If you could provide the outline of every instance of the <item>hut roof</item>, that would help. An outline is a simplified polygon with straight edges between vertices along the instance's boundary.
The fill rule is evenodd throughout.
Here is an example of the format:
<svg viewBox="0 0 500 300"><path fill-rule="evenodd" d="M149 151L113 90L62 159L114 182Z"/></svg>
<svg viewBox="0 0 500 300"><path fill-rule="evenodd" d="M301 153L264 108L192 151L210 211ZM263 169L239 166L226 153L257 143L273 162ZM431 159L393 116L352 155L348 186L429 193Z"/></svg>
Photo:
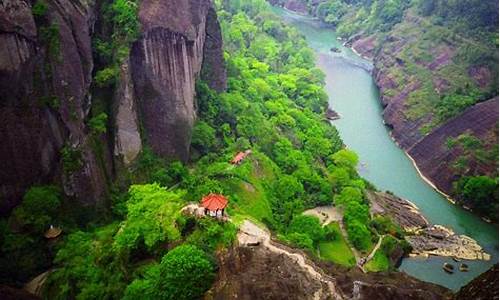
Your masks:
<svg viewBox="0 0 500 300"><path fill-rule="evenodd" d="M62 232L62 229L57 227L55 227L51 225L49 229L44 233L45 238L50 239L58 237Z"/></svg>
<svg viewBox="0 0 500 300"><path fill-rule="evenodd" d="M225 196L218 194L210 194L202 198L201 205L205 208L211 211L214 211L219 209L223 209L227 206L228 200Z"/></svg>
<svg viewBox="0 0 500 300"><path fill-rule="evenodd" d="M234 164L238 163L244 159L247 156L251 153L251 150L247 150L244 152L238 152L234 158L232 159L231 163Z"/></svg>

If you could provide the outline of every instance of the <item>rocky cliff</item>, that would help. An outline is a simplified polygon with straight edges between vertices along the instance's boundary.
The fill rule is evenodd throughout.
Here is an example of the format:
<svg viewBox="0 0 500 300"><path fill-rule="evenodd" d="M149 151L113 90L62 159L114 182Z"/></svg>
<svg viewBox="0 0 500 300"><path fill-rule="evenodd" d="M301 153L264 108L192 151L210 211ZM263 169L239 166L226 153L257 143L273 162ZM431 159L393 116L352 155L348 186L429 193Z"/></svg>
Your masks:
<svg viewBox="0 0 500 300"><path fill-rule="evenodd" d="M472 88L495 95L499 94L494 89L495 76L487 66L487 61L473 65L460 58L464 41L460 37L448 38L431 38L439 32L443 35L449 34L445 28L433 28L428 21L408 11L401 23L396 25L390 32L384 34L354 35L348 42L360 55L372 59L374 64L373 75L376 83L380 90L384 122L392 129L391 133L396 142L412 157L422 173L441 191L449 195L453 195L453 182L463 176L474 175L488 175L494 177L498 174L497 158L484 156L479 157L474 153L468 153L460 146L450 148L449 141L463 135L468 135L482 143L483 150L493 151L498 144L498 98L487 100L476 98L477 104L451 118L443 120L437 104L448 94L460 93L463 89ZM461 169L455 167L456 163L464 159L469 155ZM447 110L456 109L460 104L452 104Z"/></svg>
<svg viewBox="0 0 500 300"><path fill-rule="evenodd" d="M471 299L478 300L495 299L499 299L499 268L498 263L491 268L473 280L465 286L461 288L457 294L456 294L454 299L459 300L467 300Z"/></svg>
<svg viewBox="0 0 500 300"><path fill-rule="evenodd" d="M161 1L148 0L141 1L139 16L142 29L141 38L133 45L130 58L133 81L142 123L144 130L144 137L155 153L161 156L185 161L188 159L191 131L196 117L194 98L195 80L201 72L204 55L206 49L206 61L211 64L206 66L205 75L213 77L212 87L221 90L225 88L225 74L222 67L221 36L215 13L209 1L203 0L193 0ZM208 35L210 42L205 45L205 40Z"/></svg>
<svg viewBox="0 0 500 300"><path fill-rule="evenodd" d="M225 72L222 53L222 39L217 18L209 0L141 1L139 11L141 30L139 39L133 43L129 60L122 65L112 105L112 124L108 124L108 133L95 138L87 125L93 98L91 86L93 81L94 65L92 42L96 20L102 17L93 1L52 0L43 2L47 8L36 12L32 12L34 2L27 0L7 0L0 3L0 136L2 142L0 148L0 211L5 212L18 204L25 190L33 184L61 183L66 195L76 199L81 205L96 205L106 196L109 179L113 177L113 151L119 159L114 161L130 165L146 143L156 153L165 158L187 160L192 126L195 120L194 85L202 70L210 86L219 91L225 89ZM96 140L105 147L102 151L95 151Z"/></svg>
<svg viewBox="0 0 500 300"><path fill-rule="evenodd" d="M219 270L216 281L211 289L205 294L205 299L358 299L451 299L451 293L444 288L431 284L422 282L412 278L403 273L382 274L372 273L365 274L355 268L349 271L338 268L330 264L322 262L315 262L335 280L336 294L323 296L316 291L325 291L328 287L323 287L292 259L284 254L277 254L266 249L261 245L250 247L236 247L225 253L221 253L219 257Z"/></svg>
<svg viewBox="0 0 500 300"><path fill-rule="evenodd" d="M85 121L90 105L91 98L88 92L92 79L93 62L91 47L91 36L94 17L94 8L85 1L54 0L47 3L47 10L45 16L38 16L35 22L30 1L16 0L7 0L0 3L0 38L2 42L0 49L0 138L2 142L0 149L0 156L2 163L0 174L0 193L2 200L0 208L4 212L17 204L25 189L34 183L41 184L55 181L63 182L66 194L74 197L82 203L95 204L106 192L104 170L99 167L94 153L90 148ZM63 148L72 154L72 163L77 167L64 166L61 154Z"/></svg>
<svg viewBox="0 0 500 300"><path fill-rule="evenodd" d="M451 194L453 190L452 182L458 179L457 171L453 167L453 163L465 155L465 149L461 146L447 146L447 140L452 139L456 139L460 136L466 134L471 135L478 138L484 142L483 146L492 150L498 143L498 97L478 104L471 107L458 116L450 120L434 130L409 149L409 155L414 158L421 172L435 184L437 188L446 193ZM497 171L497 166L475 158L468 165L465 175L485 174L494 176Z"/></svg>

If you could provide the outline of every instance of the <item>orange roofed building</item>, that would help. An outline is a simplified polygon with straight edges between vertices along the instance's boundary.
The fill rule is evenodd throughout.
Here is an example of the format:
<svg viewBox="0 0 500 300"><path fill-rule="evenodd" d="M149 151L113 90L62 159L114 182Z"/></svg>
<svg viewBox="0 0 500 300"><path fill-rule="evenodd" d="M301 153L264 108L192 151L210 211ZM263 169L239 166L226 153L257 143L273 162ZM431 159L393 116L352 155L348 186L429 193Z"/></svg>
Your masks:
<svg viewBox="0 0 500 300"><path fill-rule="evenodd" d="M245 152L241 152L237 153L235 157L231 160L231 163L234 165L240 164L251 152L251 150L246 150Z"/></svg>
<svg viewBox="0 0 500 300"><path fill-rule="evenodd" d="M214 194L212 193L202 198L201 202L201 206L205 209L205 215L216 216L222 216L224 215L224 211L228 203L228 199L224 196L220 194Z"/></svg>

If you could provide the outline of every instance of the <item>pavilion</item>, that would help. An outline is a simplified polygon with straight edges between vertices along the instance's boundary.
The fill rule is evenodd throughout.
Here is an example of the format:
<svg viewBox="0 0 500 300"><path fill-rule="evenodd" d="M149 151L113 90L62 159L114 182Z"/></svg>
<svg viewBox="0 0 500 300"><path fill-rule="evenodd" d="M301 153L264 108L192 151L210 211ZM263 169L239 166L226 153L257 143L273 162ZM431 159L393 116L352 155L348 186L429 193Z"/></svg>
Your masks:
<svg viewBox="0 0 500 300"><path fill-rule="evenodd" d="M250 153L251 155L251 150L246 150L245 152L241 152L237 153L235 157L231 160L231 163L234 165L240 164Z"/></svg>
<svg viewBox="0 0 500 300"><path fill-rule="evenodd" d="M216 217L223 217L224 215L224 211L228 203L228 199L224 196L220 194L217 194L211 193L201 199L201 205L205 210L205 215L208 215Z"/></svg>
<svg viewBox="0 0 500 300"><path fill-rule="evenodd" d="M62 229L58 227L54 227L53 225L50 225L50 228L44 233L44 237L48 239L52 239L56 238L62 233Z"/></svg>

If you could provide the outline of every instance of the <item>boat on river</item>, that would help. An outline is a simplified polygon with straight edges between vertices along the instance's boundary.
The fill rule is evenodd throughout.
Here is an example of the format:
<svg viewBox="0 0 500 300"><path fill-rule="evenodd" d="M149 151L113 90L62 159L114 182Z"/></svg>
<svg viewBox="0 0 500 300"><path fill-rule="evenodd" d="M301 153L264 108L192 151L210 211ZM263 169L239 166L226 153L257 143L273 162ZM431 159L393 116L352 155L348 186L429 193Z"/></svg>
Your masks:
<svg viewBox="0 0 500 300"><path fill-rule="evenodd" d="M443 266L443 270L448 273L450 274L454 273L454 266L448 263L444 263Z"/></svg>
<svg viewBox="0 0 500 300"><path fill-rule="evenodd" d="M459 266L459 270L462 272L468 272L469 270L469 266L467 264L463 263Z"/></svg>

